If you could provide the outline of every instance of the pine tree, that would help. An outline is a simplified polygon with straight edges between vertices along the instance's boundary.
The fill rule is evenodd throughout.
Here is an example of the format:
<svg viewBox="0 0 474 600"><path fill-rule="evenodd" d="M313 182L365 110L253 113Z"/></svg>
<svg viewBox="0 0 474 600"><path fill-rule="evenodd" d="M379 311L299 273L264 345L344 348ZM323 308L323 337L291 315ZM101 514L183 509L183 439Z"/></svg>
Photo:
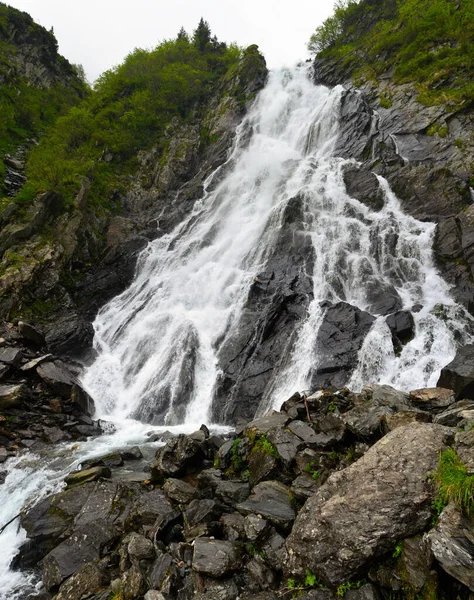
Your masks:
<svg viewBox="0 0 474 600"><path fill-rule="evenodd" d="M181 27L180 31L179 31L177 36L177 40L189 42L189 37L184 27Z"/></svg>
<svg viewBox="0 0 474 600"><path fill-rule="evenodd" d="M211 30L208 22L201 17L200 21L197 28L194 32L193 38L193 42L196 48L203 52L211 40Z"/></svg>

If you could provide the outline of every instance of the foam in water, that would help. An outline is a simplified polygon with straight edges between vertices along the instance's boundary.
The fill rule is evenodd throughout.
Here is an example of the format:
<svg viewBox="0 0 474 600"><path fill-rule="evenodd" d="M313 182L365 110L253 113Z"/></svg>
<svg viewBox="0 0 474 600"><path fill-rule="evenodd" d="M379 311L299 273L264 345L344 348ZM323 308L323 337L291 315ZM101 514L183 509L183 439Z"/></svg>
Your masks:
<svg viewBox="0 0 474 600"><path fill-rule="evenodd" d="M384 179L380 179L386 206L378 213L347 195L341 174L348 161L333 155L338 131L338 112L342 88L329 89L311 84L304 68L273 72L246 119L238 129L236 143L227 163L208 179L203 199L197 202L191 215L171 233L150 243L139 258L135 279L130 288L107 304L94 322L97 359L87 371L83 382L97 403L98 415L116 423L117 431L82 444L59 445L40 456L27 454L7 462L8 477L0 489L0 528L26 506L63 487L63 477L84 460L145 441L150 427L139 421L156 421L158 431L177 423L176 432L190 432L209 420L213 389L218 373L216 347L236 325L253 279L272 252L286 203L297 194L304 199L305 233L310 236L315 250L314 299L291 352L280 366L259 407L260 413L277 406L292 392L306 388L312 372L317 366L316 336L324 314L321 302L344 300L364 310L369 309L373 287L394 286L406 309L420 303L422 309L414 315L417 334L395 357L390 333L382 317L376 320L363 345L350 385L353 389L374 380L406 389L434 384L440 368L454 356L456 344L470 341L471 318L451 299L448 287L435 270L432 258L433 225L405 216ZM35 581L29 575L11 572L9 565L25 537L16 520L0 535L0 600L19 600Z"/></svg>

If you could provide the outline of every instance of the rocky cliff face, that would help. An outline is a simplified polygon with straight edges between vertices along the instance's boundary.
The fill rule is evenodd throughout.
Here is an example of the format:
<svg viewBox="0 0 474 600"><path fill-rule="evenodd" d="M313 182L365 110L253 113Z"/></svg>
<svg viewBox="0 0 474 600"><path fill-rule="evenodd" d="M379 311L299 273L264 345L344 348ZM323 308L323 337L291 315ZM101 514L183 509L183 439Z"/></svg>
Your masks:
<svg viewBox="0 0 474 600"><path fill-rule="evenodd" d="M474 196L473 187L474 141L472 134L474 118L473 108L458 108L454 103L426 106L417 101L418 94L412 84L396 85L391 82L389 74L378 86L368 81L356 89L349 75L338 62L316 59L314 66L315 82L331 86L342 84L346 88L342 108L344 124L338 143L340 155L357 159L361 164L358 170L346 174L346 183L359 200L371 202L377 193L378 183L375 177L370 181L370 173L375 173L386 178L401 201L404 211L418 219L437 222L435 249L438 266L449 283L453 284L452 291L457 300L473 312L473 220L471 215Z"/></svg>
<svg viewBox="0 0 474 600"><path fill-rule="evenodd" d="M265 61L255 47L250 47L235 70L222 81L212 99L199 115L185 124L173 119L165 132L164 153L153 149L139 154L140 170L122 193L111 191L110 203L112 211L88 204L89 182L85 179L71 207L65 212L59 207L59 199L53 191L40 196L26 211L13 203L2 213L3 228L0 234L0 246L3 256L0 284L0 311L3 317L16 318L22 316L41 321L49 347L58 353L79 355L90 346L93 334L91 323L99 307L126 287L133 276L137 254L150 240L169 231L188 214L203 191L202 185L207 176L225 161L237 126L246 110L247 103L264 84L266 76Z"/></svg>

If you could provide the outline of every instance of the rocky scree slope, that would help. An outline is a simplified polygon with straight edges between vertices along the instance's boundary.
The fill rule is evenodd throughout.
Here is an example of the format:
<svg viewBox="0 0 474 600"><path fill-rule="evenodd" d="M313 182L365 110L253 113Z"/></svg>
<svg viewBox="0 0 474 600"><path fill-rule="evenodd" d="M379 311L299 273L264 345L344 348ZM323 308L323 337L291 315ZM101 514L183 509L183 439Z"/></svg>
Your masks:
<svg viewBox="0 0 474 600"><path fill-rule="evenodd" d="M155 141L159 147L140 151L137 158L139 170L118 188L104 191L109 203L90 200L90 180L84 178L75 198L67 208L55 190L47 191L25 207L10 204L1 215L0 252L3 258L0 267L0 314L11 320L26 318L40 323L50 349L60 354L79 355L90 347L93 335L91 323L99 307L127 286L133 276L137 253L152 239L169 231L189 213L194 203L203 193L202 183L212 171L225 162L237 126L246 110L247 104L264 84L267 73L264 60L254 45L244 51L240 62L232 67L217 83L211 98L188 120L173 118L165 130L163 138ZM100 160L113 161L114 157L105 150Z"/></svg>
<svg viewBox="0 0 474 600"><path fill-rule="evenodd" d="M18 568L32 568L41 573L44 591L28 596L28 600L104 600L109 598L157 600L275 600L279 598L328 599L469 598L474 590L471 501L462 505L444 498L437 487L440 456L454 456L466 480L474 467L473 401L457 400L450 389L434 388L403 393L388 386L370 385L357 394L345 390L316 393L308 397L295 393L278 411L245 424L228 436L212 434L204 425L191 435L150 434L150 442L162 441L152 462L147 444L93 459L66 478L67 489L38 503L20 516L28 537L15 562Z"/></svg>

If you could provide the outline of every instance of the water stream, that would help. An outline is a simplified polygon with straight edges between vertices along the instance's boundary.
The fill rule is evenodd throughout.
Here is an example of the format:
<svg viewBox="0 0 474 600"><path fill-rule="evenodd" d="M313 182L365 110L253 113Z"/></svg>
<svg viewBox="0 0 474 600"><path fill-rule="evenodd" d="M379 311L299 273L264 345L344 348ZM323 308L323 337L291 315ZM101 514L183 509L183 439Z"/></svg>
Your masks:
<svg viewBox="0 0 474 600"><path fill-rule="evenodd" d="M94 324L97 358L84 374L83 384L96 401L97 416L116 423L116 432L81 444L58 445L42 455L27 454L9 461L7 481L0 487L0 526L11 519L25 506L61 488L64 475L86 459L145 441L149 429L191 431L209 420L215 383L220 371L216 351L237 325L255 274L263 270L279 235L280 216L288 201L298 195L304 198L305 233L310 235L315 253L314 288L308 316L297 331L297 342L269 385L258 409L261 414L278 405L292 392L305 389L320 358L315 351L317 332L325 313L321 302L343 300L363 310L369 310L373 286L393 286L402 300L403 308L422 307L415 314L416 336L396 356L384 318L377 318L364 343L350 385L354 390L369 382L384 382L406 390L435 384L441 368L453 358L457 344L471 341L471 318L451 298L448 287L435 270L432 255L433 224L422 223L402 212L398 200L381 178L385 206L378 213L347 195L343 181L343 168L348 161L333 155L339 127L340 86L331 90L311 83L305 68L275 70L239 129L228 161L206 180L204 197L196 203L191 213L174 231L150 243L139 257L135 279L129 288L101 309ZM10 571L9 564L25 537L15 521L0 535L0 600L19 599L32 577Z"/></svg>

